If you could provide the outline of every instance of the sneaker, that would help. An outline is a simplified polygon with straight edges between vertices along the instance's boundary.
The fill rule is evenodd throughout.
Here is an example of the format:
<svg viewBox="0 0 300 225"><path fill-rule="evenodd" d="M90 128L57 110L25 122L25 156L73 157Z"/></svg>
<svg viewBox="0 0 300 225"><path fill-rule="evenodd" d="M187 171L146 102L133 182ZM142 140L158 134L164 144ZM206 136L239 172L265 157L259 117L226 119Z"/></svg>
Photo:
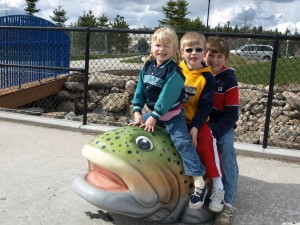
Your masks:
<svg viewBox="0 0 300 225"><path fill-rule="evenodd" d="M216 212L221 212L223 210L224 206L224 197L225 191L221 189L218 189L212 188L212 193L210 198L209 207L210 210Z"/></svg>
<svg viewBox="0 0 300 225"><path fill-rule="evenodd" d="M198 209L202 207L204 203L207 193L207 189L205 185L203 189L202 189L198 187L195 187L194 191L189 202L189 207L193 209Z"/></svg>
<svg viewBox="0 0 300 225"><path fill-rule="evenodd" d="M232 225L233 219L233 207L225 204L224 209L223 207L223 211L220 211L222 212L216 214L215 225Z"/></svg>

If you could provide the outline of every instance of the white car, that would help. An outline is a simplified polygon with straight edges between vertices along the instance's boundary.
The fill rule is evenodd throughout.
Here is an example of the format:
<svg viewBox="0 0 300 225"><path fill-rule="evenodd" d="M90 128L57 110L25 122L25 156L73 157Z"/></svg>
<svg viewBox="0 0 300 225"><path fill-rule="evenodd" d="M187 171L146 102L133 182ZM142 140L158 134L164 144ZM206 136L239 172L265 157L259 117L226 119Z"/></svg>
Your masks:
<svg viewBox="0 0 300 225"><path fill-rule="evenodd" d="M269 45L250 44L246 45L243 45L238 48L239 49L234 50L230 50L231 53L236 54L240 56L246 57L253 60L260 61L268 61L272 59L273 51L273 47Z"/></svg>

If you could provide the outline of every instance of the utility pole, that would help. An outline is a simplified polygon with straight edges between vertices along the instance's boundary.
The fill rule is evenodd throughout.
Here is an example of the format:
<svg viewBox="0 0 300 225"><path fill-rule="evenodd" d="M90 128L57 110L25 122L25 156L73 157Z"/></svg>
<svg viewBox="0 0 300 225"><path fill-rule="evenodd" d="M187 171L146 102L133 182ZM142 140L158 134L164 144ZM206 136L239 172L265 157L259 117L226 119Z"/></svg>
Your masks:
<svg viewBox="0 0 300 225"><path fill-rule="evenodd" d="M208 23L209 25L209 18L210 4L210 0L208 0L208 8L207 19L207 23L206 28L208 32L209 27Z"/></svg>

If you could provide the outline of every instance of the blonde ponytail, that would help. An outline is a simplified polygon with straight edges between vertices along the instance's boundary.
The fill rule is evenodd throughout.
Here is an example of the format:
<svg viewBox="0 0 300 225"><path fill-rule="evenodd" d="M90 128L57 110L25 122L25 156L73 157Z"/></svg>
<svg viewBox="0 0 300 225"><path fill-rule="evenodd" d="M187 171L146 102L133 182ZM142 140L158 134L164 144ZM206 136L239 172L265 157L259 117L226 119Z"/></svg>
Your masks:
<svg viewBox="0 0 300 225"><path fill-rule="evenodd" d="M149 61L155 59L152 52L149 52L151 53L147 56L142 57L142 62L143 60L144 64Z"/></svg>

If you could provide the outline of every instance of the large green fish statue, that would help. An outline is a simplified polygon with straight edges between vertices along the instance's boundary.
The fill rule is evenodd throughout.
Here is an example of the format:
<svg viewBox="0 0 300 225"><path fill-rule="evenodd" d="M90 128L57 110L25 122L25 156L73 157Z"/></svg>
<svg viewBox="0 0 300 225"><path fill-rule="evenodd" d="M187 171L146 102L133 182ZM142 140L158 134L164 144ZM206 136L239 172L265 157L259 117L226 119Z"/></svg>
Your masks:
<svg viewBox="0 0 300 225"><path fill-rule="evenodd" d="M200 224L212 219L215 214L208 210L206 205L197 210L188 208L188 202L193 189L193 181L192 177L184 175L182 161L167 133L162 127L156 126L153 133L145 131L143 128L128 126L124 126L104 133L98 136L88 144L83 147L82 154L88 161L88 173L77 177L73 182L73 188L81 197L98 208L111 212L141 219L156 221L160 223L172 223L179 222Z"/></svg>

